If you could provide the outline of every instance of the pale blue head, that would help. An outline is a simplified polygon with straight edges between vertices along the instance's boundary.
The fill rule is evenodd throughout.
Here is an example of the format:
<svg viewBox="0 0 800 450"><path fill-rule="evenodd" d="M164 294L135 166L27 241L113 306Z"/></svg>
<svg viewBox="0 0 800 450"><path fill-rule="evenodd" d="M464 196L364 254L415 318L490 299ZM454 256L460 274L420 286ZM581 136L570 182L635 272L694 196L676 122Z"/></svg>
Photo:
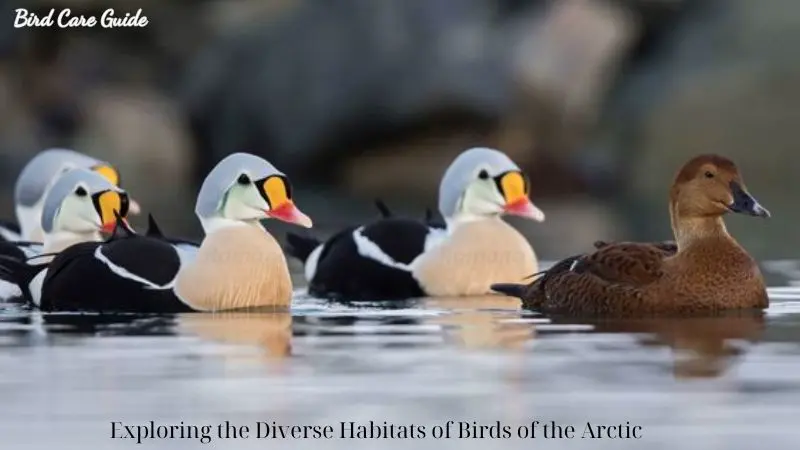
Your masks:
<svg viewBox="0 0 800 450"><path fill-rule="evenodd" d="M248 153L234 153L221 160L204 181L198 195L195 211L205 227L209 220L225 220L241 222L252 222L267 218L273 218L306 227L312 227L312 221L295 206L292 195L292 189L288 177L264 159Z"/></svg>
<svg viewBox="0 0 800 450"><path fill-rule="evenodd" d="M519 167L505 154L493 148L478 147L465 150L453 161L446 171L440 184L439 195L439 211L448 221L471 220L508 214L524 217L540 222L544 220L544 213L535 206L528 197L530 184L528 179Z"/></svg>
<svg viewBox="0 0 800 450"><path fill-rule="evenodd" d="M128 214L129 202L127 193L96 172L84 169L73 169L61 176L49 190L45 197L41 220L41 226L45 233L64 231L75 233L84 233L98 231L112 231L116 221L115 211L124 217Z"/></svg>

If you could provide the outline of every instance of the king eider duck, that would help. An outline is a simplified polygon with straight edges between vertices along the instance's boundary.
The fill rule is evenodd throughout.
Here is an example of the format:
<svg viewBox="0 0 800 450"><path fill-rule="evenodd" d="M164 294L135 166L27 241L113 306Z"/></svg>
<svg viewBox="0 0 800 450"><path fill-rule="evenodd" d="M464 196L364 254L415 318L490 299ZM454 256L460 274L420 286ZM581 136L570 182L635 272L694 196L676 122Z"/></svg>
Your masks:
<svg viewBox="0 0 800 450"><path fill-rule="evenodd" d="M537 261L533 249L520 233L500 218L504 214L512 214L542 222L545 214L529 201L529 181L518 166L504 153L490 148L472 148L459 155L446 170L439 189L439 210L447 226L443 229L430 223L395 217L387 217L367 225L352 227L339 232L323 243L313 238L292 234L288 235L288 253L304 262L309 294L323 298L345 300L396 300L427 296L460 296L483 295L490 293L490 284L500 279L519 282L537 271Z"/></svg>
<svg viewBox="0 0 800 450"><path fill-rule="evenodd" d="M156 236L137 235L122 222L110 239L104 242L90 242L74 245L57 255L45 270L39 293L32 292L34 301L41 309L48 311L77 311L149 313L229 310L256 307L289 308L293 291L286 260L278 243L260 224L261 219L273 218L310 228L312 221L295 206L288 178L265 160L250 154L238 153L226 157L212 170L203 183L198 196L195 211L205 231L205 236L196 252L181 252L174 244Z"/></svg>
<svg viewBox="0 0 800 450"><path fill-rule="evenodd" d="M17 267L16 274L24 278L2 276L6 281L17 283L22 290L17 290L17 295L27 292L26 297L39 291L38 287L31 286L30 282L41 283L44 273L41 269L60 252L76 244L101 241L101 232L109 233L113 230L117 221L115 215L125 216L129 208L129 201L127 193L113 184L105 177L96 172L83 169L73 169L61 176L48 191L43 202L40 228L43 232L43 241L41 254L26 258L21 249L17 249L21 254L14 255L11 249L19 243L9 242L2 242L3 266ZM41 273L43 275L34 280L33 275Z"/></svg>
<svg viewBox="0 0 800 450"><path fill-rule="evenodd" d="M44 236L41 226L41 219L45 196L56 181L61 175L70 170L79 168L91 170L103 176L116 186L120 186L120 175L116 168L107 162L64 148L51 148L40 152L25 165L20 173L14 186L14 202L18 225L5 221L0 228L0 237L7 241L26 241L41 242ZM139 214L139 205L131 199L130 204L130 214Z"/></svg>
<svg viewBox="0 0 800 450"><path fill-rule="evenodd" d="M73 169L80 168L94 171L108 179L112 183L119 186L120 178L118 171L110 164L68 149L52 148L40 152L25 165L16 181L14 191L15 211L18 222L1 221L0 227L0 255L19 259L20 261L38 254L42 251L42 242L44 233L41 227L41 218L46 195L61 175ZM0 299L8 300L19 297L21 293L17 286L4 282L0 282ZM131 212L135 214L139 212L139 205L131 200L130 205Z"/></svg>
<svg viewBox="0 0 800 450"><path fill-rule="evenodd" d="M590 316L685 315L706 314L738 309L758 309L767 307L769 302L763 278L757 263L727 231L722 217L729 212L766 218L771 216L747 191L739 171L733 161L718 155L700 155L687 162L677 173L670 191L669 208L675 243L597 243L595 251L566 259L556 264L528 285L503 283L492 286L494 291L521 298L525 308L556 314Z"/></svg>

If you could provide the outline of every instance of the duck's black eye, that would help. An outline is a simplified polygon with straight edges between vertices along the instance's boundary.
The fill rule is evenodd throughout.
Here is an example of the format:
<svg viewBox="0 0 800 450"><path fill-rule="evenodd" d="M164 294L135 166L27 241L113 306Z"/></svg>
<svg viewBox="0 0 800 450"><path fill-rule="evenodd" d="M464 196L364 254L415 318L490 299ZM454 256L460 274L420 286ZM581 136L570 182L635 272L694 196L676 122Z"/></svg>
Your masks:
<svg viewBox="0 0 800 450"><path fill-rule="evenodd" d="M705 172L705 177L708 178L714 178L714 174L712 172L708 171Z"/></svg>
<svg viewBox="0 0 800 450"><path fill-rule="evenodd" d="M242 174L238 177L237 182L238 184L242 185L246 185L250 183L250 181L249 177L245 174Z"/></svg>
<svg viewBox="0 0 800 450"><path fill-rule="evenodd" d="M488 172L484 169L482 169L479 173L478 175L479 179L485 180L489 178L489 176Z"/></svg>
<svg viewBox="0 0 800 450"><path fill-rule="evenodd" d="M75 191L75 195L80 196L78 197L83 197L87 195L87 192L85 188L81 186L78 186Z"/></svg>

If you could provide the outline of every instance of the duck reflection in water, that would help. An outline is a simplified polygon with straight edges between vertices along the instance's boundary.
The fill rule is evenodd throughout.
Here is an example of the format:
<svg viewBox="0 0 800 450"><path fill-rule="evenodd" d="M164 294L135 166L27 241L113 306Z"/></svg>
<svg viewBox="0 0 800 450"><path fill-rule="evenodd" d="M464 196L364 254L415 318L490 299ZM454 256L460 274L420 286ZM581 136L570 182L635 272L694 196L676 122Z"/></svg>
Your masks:
<svg viewBox="0 0 800 450"><path fill-rule="evenodd" d="M721 376L748 351L748 345L760 340L766 327L763 311L744 310L699 317L668 317L591 319L590 321L579 321L573 318L551 317L553 324L588 324L594 327L593 333L606 333L637 334L641 336L637 341L642 347L667 346L673 350L673 373L676 379L705 378L715 378Z"/></svg>
<svg viewBox="0 0 800 450"><path fill-rule="evenodd" d="M177 326L178 333L191 335L225 344L254 346L260 348L259 359L273 361L283 359L291 355L292 317L289 312L273 311L267 312L248 311L234 312L225 312L202 314L187 313L179 316Z"/></svg>
<svg viewBox="0 0 800 450"><path fill-rule="evenodd" d="M489 295L474 297L442 297L425 299L422 306L427 309L449 310L448 314L431 318L427 323L443 325L446 340L469 349L494 349L521 350L526 342L534 338L536 334L535 329L530 323L519 322L521 309L519 300L505 296Z"/></svg>
<svg viewBox="0 0 800 450"><path fill-rule="evenodd" d="M174 335L175 315L122 314L76 313L44 313L34 310L28 317L32 324L39 322L45 327L47 334L54 337L58 335L85 336L101 335L128 336L167 336Z"/></svg>

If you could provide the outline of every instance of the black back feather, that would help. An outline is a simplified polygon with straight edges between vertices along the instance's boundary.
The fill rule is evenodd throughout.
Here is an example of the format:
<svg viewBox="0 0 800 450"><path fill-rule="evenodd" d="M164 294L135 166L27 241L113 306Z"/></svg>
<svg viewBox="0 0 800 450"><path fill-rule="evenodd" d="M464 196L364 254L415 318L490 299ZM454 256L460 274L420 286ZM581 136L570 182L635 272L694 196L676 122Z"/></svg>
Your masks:
<svg viewBox="0 0 800 450"><path fill-rule="evenodd" d="M151 237L159 238L163 238L164 236L158 225L155 220L153 214L148 214L148 227L145 235Z"/></svg>
<svg viewBox="0 0 800 450"><path fill-rule="evenodd" d="M375 200L375 205L379 211L380 214L382 218L389 218L393 217L393 214L386 204L382 199L378 198L376 199Z"/></svg>
<svg viewBox="0 0 800 450"><path fill-rule="evenodd" d="M164 235L152 214L148 214L148 227L144 236L167 242L174 245L186 245L196 247L200 247L200 243L188 239L169 237Z"/></svg>

